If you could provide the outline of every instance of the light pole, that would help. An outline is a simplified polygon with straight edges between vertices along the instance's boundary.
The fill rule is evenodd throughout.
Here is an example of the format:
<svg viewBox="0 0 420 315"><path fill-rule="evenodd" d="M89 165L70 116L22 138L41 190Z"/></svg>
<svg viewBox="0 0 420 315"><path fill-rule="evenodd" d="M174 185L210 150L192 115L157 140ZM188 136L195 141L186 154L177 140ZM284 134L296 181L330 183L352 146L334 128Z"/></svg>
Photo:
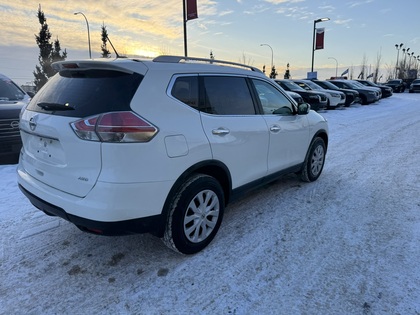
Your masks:
<svg viewBox="0 0 420 315"><path fill-rule="evenodd" d="M397 50L397 60L396 65L395 72L396 80L398 77L398 64L399 56L399 52L403 45L403 43L399 44L401 45L395 44L395 46Z"/></svg>
<svg viewBox="0 0 420 315"><path fill-rule="evenodd" d="M271 50L271 68L272 70L274 65L273 62L273 51L272 47L268 44L260 44L260 46L268 46Z"/></svg>
<svg viewBox="0 0 420 315"><path fill-rule="evenodd" d="M316 24L320 22L329 21L330 19L326 17L327 18L322 18L315 20L314 19L313 35L312 52L312 61L311 72L313 72L314 64L314 60L315 44L315 40Z"/></svg>
<svg viewBox="0 0 420 315"><path fill-rule="evenodd" d="M89 58L92 59L91 54L91 48L90 37L89 24L87 19L85 15L83 14L85 13L79 12L75 12L74 15L76 15L81 14L84 18L86 22L88 35L88 39L89 53Z"/></svg>
<svg viewBox="0 0 420 315"><path fill-rule="evenodd" d="M334 59L336 63L336 70L335 77L337 78L338 63L337 59L333 57L328 57L328 59Z"/></svg>
<svg viewBox="0 0 420 315"><path fill-rule="evenodd" d="M409 54L409 61L408 70L412 69L411 68L411 59L414 54L414 52L411 52L411 54Z"/></svg>

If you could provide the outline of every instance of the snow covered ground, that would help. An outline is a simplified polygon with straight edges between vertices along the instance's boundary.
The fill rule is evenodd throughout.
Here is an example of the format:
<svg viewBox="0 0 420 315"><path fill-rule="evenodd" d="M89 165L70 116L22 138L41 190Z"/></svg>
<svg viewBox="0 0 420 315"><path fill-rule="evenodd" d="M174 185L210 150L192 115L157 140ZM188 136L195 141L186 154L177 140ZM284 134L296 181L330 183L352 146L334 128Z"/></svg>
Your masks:
<svg viewBox="0 0 420 315"><path fill-rule="evenodd" d="M365 314L420 314L420 95L403 93L370 105L325 112L330 124L330 142L324 171L318 181L308 184L291 175L256 191L228 207L220 230L212 244L202 252L193 256L182 256L166 248L160 240L148 235L116 237L97 236L84 233L66 221L45 215L32 207L16 186L15 165L0 165L0 314Z"/></svg>

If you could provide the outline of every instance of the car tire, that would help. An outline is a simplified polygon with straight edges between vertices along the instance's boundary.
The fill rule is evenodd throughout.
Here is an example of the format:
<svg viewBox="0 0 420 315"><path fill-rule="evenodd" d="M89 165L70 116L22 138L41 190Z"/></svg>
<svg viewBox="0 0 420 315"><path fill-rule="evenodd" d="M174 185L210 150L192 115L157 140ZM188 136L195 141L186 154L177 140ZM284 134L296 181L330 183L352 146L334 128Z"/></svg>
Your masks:
<svg viewBox="0 0 420 315"><path fill-rule="evenodd" d="M181 185L170 204L163 241L168 247L178 252L185 254L194 254L205 248L214 238L221 224L223 218L225 202L223 189L217 180L210 176L203 174L197 174L190 177Z"/></svg>
<svg viewBox="0 0 420 315"><path fill-rule="evenodd" d="M361 105L367 105L368 104L367 99L367 97L363 95L360 97L361 101Z"/></svg>
<svg viewBox="0 0 420 315"><path fill-rule="evenodd" d="M308 182L316 181L322 172L325 161L326 151L326 146L324 141L321 137L316 137L312 142L305 159L302 171L301 172L301 180Z"/></svg>

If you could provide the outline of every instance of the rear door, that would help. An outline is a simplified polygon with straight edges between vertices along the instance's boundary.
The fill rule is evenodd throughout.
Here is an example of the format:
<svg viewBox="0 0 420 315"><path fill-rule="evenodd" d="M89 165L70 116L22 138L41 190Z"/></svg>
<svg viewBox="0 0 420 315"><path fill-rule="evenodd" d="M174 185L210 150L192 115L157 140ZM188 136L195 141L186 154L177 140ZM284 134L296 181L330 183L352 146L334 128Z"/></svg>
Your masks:
<svg viewBox="0 0 420 315"><path fill-rule="evenodd" d="M269 141L269 137L266 123L262 115L257 115L247 81L244 77L228 76L213 76L200 76L201 88L201 116L203 128L211 146L213 158L222 162L230 169L232 180L232 188L236 188L265 176L267 172L267 157Z"/></svg>
<svg viewBox="0 0 420 315"><path fill-rule="evenodd" d="M77 137L70 124L81 119L96 116L102 113L120 110L130 110L130 102L142 79L142 75L114 68L107 63L106 68L102 68L103 63L90 62L84 67L83 63L73 64L68 62L69 68L64 67L37 93L23 113L20 124L23 149L20 163L28 174L47 185L74 195L81 197L85 196L95 184L101 170L101 142L87 139L83 140Z"/></svg>

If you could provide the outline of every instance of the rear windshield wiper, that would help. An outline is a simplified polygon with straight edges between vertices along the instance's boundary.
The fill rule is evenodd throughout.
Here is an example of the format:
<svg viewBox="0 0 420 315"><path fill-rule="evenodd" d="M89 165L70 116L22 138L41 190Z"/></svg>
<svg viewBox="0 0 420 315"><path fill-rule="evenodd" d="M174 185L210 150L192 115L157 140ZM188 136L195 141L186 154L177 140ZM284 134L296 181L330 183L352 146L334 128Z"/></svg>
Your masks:
<svg viewBox="0 0 420 315"><path fill-rule="evenodd" d="M46 110L54 111L59 110L74 110L75 108L68 103L63 104L55 103L54 103L41 102L36 105Z"/></svg>

